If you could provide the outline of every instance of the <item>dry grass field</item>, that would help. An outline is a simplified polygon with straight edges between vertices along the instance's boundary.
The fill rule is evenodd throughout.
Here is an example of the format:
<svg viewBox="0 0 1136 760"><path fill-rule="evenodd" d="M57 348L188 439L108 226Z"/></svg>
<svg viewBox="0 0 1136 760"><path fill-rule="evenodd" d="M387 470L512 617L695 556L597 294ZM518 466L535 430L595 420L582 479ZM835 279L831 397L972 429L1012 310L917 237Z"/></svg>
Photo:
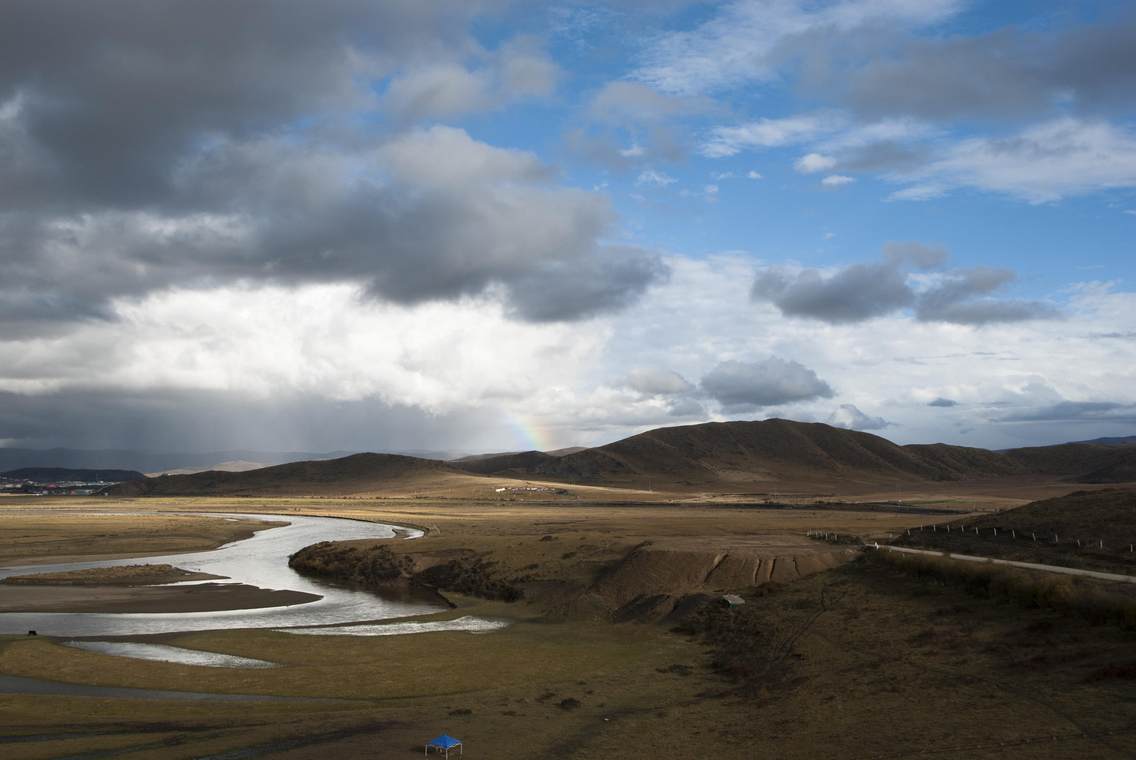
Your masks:
<svg viewBox="0 0 1136 760"><path fill-rule="evenodd" d="M0 566L7 566L168 554L212 549L225 543L245 538L266 527L263 522L234 520L170 514L152 515L149 508L128 507L124 512L120 503L108 504L107 499L87 499L83 500L4 497L0 499Z"/></svg>
<svg viewBox="0 0 1136 760"><path fill-rule="evenodd" d="M873 512L709 506L396 500L252 499L118 500L104 509L229 511L333 515L419 526L430 531L423 540L383 543L416 559L474 552L504 577L522 577L526 596L515 604L449 595L457 607L433 619L475 615L511 620L509 628L480 635L452 632L377 637L297 636L269 631L232 630L150 637L154 641L279 662L281 667L264 670L229 670L132 660L73 649L47 639L0 639L0 674L91 684L301 698L297 701L231 703L0 695L3 757L243 758L412 757L424 740L444 730L463 739L472 758L664 756L694 760L719 755L790 758L1124 758L1136 755L1136 640L1131 632L1047 610L1027 609L901 572L890 565L857 560L744 590L748 604L732 611L717 607L674 632L675 621L611 623L610 606L641 590L714 591L713 572L697 579L706 556L804 557L839 549L802 537L811 528L882 537L915 524L952 518ZM81 533L88 503L59 501L55 519ZM927 494L927 501L983 506L948 494ZM590 587L599 588L590 604L564 602ZM645 550L662 563L643 561Z"/></svg>

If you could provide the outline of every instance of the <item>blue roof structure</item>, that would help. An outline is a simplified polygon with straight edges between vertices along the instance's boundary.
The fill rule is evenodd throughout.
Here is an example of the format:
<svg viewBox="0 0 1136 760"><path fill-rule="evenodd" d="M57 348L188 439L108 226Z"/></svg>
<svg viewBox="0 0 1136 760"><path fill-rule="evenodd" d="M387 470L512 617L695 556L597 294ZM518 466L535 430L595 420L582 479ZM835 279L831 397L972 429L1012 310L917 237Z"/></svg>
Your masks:
<svg viewBox="0 0 1136 760"><path fill-rule="evenodd" d="M443 749L449 749L461 745L461 741L446 734L442 734L429 742L427 746Z"/></svg>

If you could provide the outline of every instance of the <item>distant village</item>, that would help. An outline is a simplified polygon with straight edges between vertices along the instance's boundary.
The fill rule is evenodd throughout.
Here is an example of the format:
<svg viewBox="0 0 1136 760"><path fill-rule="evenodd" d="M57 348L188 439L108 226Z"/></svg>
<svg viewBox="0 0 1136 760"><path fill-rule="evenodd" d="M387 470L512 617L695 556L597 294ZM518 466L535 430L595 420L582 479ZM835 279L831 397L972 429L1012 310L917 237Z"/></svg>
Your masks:
<svg viewBox="0 0 1136 760"><path fill-rule="evenodd" d="M103 481L90 482L80 481L38 482L33 480L17 479L0 476L0 494L14 494L40 496L62 495L81 496L100 495L117 482Z"/></svg>
<svg viewBox="0 0 1136 760"><path fill-rule="evenodd" d="M495 493L500 494L511 494L515 495L530 494L543 494L566 495L570 493L567 489L558 487L538 486L503 486L494 488Z"/></svg>
<svg viewBox="0 0 1136 760"><path fill-rule="evenodd" d="M65 496L83 496L104 495L109 488L126 480L131 480L142 477L141 473L124 470L90 470L55 468L25 468L0 473L0 495Z"/></svg>

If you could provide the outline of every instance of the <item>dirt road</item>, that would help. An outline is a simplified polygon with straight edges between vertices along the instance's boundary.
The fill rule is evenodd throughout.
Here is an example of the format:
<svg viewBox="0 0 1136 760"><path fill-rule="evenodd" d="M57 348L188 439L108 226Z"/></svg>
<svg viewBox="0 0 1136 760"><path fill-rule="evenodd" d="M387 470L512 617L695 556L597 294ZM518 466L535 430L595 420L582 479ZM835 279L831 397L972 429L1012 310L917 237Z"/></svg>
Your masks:
<svg viewBox="0 0 1136 760"><path fill-rule="evenodd" d="M909 554L932 556L956 560L1010 566L1025 569L1083 577L1101 580L1136 584L1136 576L1133 576L1052 565L946 552L876 544L866 544L871 548Z"/></svg>

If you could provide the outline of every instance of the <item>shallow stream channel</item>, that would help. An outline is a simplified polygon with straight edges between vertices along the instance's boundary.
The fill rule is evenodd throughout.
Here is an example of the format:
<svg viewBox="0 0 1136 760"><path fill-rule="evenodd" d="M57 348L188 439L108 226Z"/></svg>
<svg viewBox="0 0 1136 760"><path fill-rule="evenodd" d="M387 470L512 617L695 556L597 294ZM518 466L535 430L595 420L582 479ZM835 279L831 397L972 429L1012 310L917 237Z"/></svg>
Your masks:
<svg viewBox="0 0 1136 760"><path fill-rule="evenodd" d="M60 639L64 645L108 655L209 667L236 668L272 668L276 663L149 642L125 641L121 638L221 629L268 628L291 634L375 636L416 634L434 631L462 631L484 633L504 627L506 622L466 616L455 620L387 622L395 619L440 612L448 608L436 599L386 597L299 575L287 565L290 554L317 542L362 539L417 539L422 531L366 521L290 515L201 513L206 516L288 523L259 531L251 537L202 552L94 561L2 567L0 577L41 573L51 573L140 564L168 564L190 571L224 577L221 581L189 581L171 585L181 586L209 582L244 584L265 589L298 591L319 597L313 601L285 606L205 612L121 613L40 612L0 613L0 634L25 634L30 631ZM0 674L0 693L31 693L110 697L222 699L274 699L278 698L116 688L46 681ZM116 641L99 641L98 637L116 637Z"/></svg>

